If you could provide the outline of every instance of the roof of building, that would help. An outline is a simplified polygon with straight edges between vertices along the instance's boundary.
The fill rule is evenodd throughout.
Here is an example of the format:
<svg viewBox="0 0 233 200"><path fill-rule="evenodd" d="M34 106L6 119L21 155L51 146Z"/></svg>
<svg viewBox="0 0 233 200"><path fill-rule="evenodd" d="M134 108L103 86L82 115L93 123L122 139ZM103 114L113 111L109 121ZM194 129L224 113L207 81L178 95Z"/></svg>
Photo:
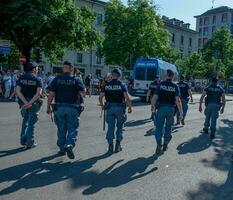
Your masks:
<svg viewBox="0 0 233 200"><path fill-rule="evenodd" d="M81 1L86 1L91 3L103 5L105 6L107 3L106 1L98 0L83 0Z"/></svg>
<svg viewBox="0 0 233 200"><path fill-rule="evenodd" d="M228 11L233 12L233 9L227 6L222 6L220 7L214 8L207 11L200 15L195 16L196 18L199 17L203 16L207 16L211 15L225 12L230 12Z"/></svg>
<svg viewBox="0 0 233 200"><path fill-rule="evenodd" d="M198 33L194 30L192 29L190 29L190 25L189 23L185 23L182 21L175 18L173 18L171 19L165 16L162 17L162 18L164 22L164 26L168 26L173 28L183 30L181 31L186 31L192 33L196 33L194 34Z"/></svg>

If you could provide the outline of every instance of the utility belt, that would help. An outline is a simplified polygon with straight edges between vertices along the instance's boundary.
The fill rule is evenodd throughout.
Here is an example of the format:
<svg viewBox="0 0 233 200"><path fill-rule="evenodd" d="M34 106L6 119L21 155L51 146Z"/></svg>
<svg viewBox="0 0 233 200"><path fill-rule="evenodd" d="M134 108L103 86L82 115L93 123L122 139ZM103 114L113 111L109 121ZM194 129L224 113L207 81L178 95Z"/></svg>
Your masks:
<svg viewBox="0 0 233 200"><path fill-rule="evenodd" d="M56 104L51 104L52 109L55 113L57 111L59 107L74 108L78 110L79 115L81 115L81 114L84 110L84 106L79 104L75 104L63 103L54 103Z"/></svg>
<svg viewBox="0 0 233 200"><path fill-rule="evenodd" d="M126 111L126 106L127 108L126 103L116 103L106 102L104 108L105 110L109 110L112 106L116 107L120 107L125 109Z"/></svg>
<svg viewBox="0 0 233 200"><path fill-rule="evenodd" d="M175 108L175 105L170 104L158 103L156 107L157 109L158 107L158 109L162 107L166 107Z"/></svg>
<svg viewBox="0 0 233 200"><path fill-rule="evenodd" d="M212 102L208 102L208 98L206 96L205 101L205 105L207 108L208 104L215 104L220 106L221 108L222 106L223 105L221 101L220 103L214 102L216 103Z"/></svg>
<svg viewBox="0 0 233 200"><path fill-rule="evenodd" d="M41 107L43 104L43 100L39 98L39 99L34 102L33 104L36 104ZM24 104L18 97L18 103L20 107L21 108ZM30 98L26 98L27 101L29 102L31 99Z"/></svg>

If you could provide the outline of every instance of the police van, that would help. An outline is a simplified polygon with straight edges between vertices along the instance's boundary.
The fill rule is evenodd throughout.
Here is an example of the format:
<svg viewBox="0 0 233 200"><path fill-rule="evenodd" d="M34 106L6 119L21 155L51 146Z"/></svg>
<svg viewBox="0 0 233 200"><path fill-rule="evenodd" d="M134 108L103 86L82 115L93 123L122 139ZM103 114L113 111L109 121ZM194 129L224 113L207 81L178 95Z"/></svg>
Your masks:
<svg viewBox="0 0 233 200"><path fill-rule="evenodd" d="M176 66L170 63L164 61L160 59L152 58L140 58L136 60L136 63L134 67L133 77L134 81L132 91L132 96L140 97L141 99L145 100L150 83L154 80L156 75L160 76L160 80L165 80L166 76L166 73L168 69L172 70L175 74L176 79L178 76L178 74Z"/></svg>

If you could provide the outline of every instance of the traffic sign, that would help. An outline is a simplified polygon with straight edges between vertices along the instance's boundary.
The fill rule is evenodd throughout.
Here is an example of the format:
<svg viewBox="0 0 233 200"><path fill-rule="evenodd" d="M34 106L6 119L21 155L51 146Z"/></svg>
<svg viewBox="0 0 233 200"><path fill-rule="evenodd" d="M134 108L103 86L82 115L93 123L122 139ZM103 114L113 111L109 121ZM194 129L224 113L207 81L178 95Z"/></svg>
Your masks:
<svg viewBox="0 0 233 200"><path fill-rule="evenodd" d="M26 58L23 54L22 56L20 56L19 60L21 64L25 64L26 62Z"/></svg>
<svg viewBox="0 0 233 200"><path fill-rule="evenodd" d="M0 45L0 54L6 55L10 55L11 51L11 48L9 47L1 47Z"/></svg>
<svg viewBox="0 0 233 200"><path fill-rule="evenodd" d="M0 38L0 47L9 47L7 48L11 47L11 44L9 40L1 40Z"/></svg>

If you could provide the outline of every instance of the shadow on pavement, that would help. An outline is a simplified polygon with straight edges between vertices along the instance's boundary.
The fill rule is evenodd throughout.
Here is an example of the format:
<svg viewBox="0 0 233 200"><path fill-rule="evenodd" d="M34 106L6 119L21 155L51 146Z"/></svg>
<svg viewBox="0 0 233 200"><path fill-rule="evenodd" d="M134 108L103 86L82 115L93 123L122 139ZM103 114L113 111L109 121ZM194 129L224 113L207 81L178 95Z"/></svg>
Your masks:
<svg viewBox="0 0 233 200"><path fill-rule="evenodd" d="M3 157L13 155L24 151L27 149L25 147L21 147L19 148L7 150L0 150L0 157Z"/></svg>
<svg viewBox="0 0 233 200"><path fill-rule="evenodd" d="M149 123L153 121L150 119L143 119L141 120L132 120L125 123L125 127L131 127L143 125L147 123Z"/></svg>
<svg viewBox="0 0 233 200"><path fill-rule="evenodd" d="M152 105L148 102L143 101L139 98L135 98L137 99L132 99L132 106L134 107L145 106ZM148 108L148 112L150 109L151 108Z"/></svg>
<svg viewBox="0 0 233 200"><path fill-rule="evenodd" d="M212 142L211 141L208 135L202 134L197 137L195 137L186 142L182 143L177 147L178 153L179 154L195 153L203 151L209 148L210 147Z"/></svg>
<svg viewBox="0 0 233 200"><path fill-rule="evenodd" d="M152 165L156 159L154 156L152 156L147 158L143 157L140 157L136 159L130 161L118 167L115 167L123 160L119 160L109 167L102 172L92 177L92 180L89 180L89 182L90 186L86 189L83 192L84 195L90 195L96 193L105 188L114 187L114 188L128 183L129 182L143 177L157 170L157 167L155 167L150 170L146 172L145 172L149 165ZM78 184L79 179L78 176L76 182L78 183L74 182L74 187L76 187Z"/></svg>
<svg viewBox="0 0 233 200"><path fill-rule="evenodd" d="M97 161L108 157L108 154L105 154L98 156L85 160L77 161L73 163L68 162L64 163L61 157L61 160L54 163L48 162L58 157L58 155L56 154L38 160L23 164L0 170L0 183L14 181L11 185L5 188L0 190L0 196L12 193L17 191L21 189L28 189L41 187L49 185L63 181L68 179L72 179L79 180L80 175L86 170L90 169ZM88 179L91 177L91 174L88 176L84 177ZM95 172L89 172L94 173Z"/></svg>
<svg viewBox="0 0 233 200"><path fill-rule="evenodd" d="M150 128L152 129L148 130L144 136L154 136L155 130L155 128Z"/></svg>
<svg viewBox="0 0 233 200"><path fill-rule="evenodd" d="M189 191L187 194L188 199L191 200L232 200L233 198L233 164L230 160L231 155L232 153L233 137L232 131L233 133L233 121L227 120L229 119L225 119L221 121L227 126L222 127L221 126L217 132L217 137L213 142L212 144L214 148L215 154L215 158L211 160L207 158L202 160L202 161L206 167L214 168L220 171L227 172L227 177L226 181L222 184L218 184L211 182L201 182L197 191Z"/></svg>

